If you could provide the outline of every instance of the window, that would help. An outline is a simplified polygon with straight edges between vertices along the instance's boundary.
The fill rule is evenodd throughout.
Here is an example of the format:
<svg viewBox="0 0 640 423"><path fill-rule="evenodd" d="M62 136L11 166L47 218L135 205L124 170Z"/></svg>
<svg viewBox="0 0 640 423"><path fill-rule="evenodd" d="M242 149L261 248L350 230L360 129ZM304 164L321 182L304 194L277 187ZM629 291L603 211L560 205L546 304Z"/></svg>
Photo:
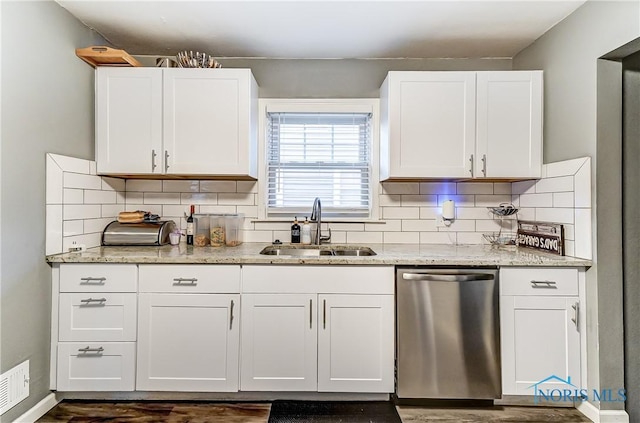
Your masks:
<svg viewBox="0 0 640 423"><path fill-rule="evenodd" d="M350 217L369 218L371 206L371 113L291 112L270 112L267 119L268 129L266 147L266 202L267 216L291 217L295 215L301 217L309 214L315 197L321 198L323 218Z"/></svg>

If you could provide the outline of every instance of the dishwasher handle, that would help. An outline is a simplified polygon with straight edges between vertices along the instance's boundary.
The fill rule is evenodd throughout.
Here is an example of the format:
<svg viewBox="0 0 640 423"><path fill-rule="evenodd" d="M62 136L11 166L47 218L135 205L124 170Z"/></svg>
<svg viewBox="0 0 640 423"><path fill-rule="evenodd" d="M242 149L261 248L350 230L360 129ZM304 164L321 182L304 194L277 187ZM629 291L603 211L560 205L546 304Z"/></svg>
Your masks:
<svg viewBox="0 0 640 423"><path fill-rule="evenodd" d="M455 282L477 281L484 280L491 280L495 279L495 275L486 273L468 274L451 274L429 273L403 273L401 277L405 280L420 281L432 281Z"/></svg>

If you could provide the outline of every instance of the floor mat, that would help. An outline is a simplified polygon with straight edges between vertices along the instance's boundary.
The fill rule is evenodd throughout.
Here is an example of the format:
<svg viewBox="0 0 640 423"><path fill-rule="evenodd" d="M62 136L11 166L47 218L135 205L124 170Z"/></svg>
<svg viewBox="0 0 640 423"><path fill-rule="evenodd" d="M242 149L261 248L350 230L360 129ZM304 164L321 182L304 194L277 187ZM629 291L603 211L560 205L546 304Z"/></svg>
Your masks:
<svg viewBox="0 0 640 423"><path fill-rule="evenodd" d="M393 403L385 401L371 401L347 402L333 401L329 402L319 401L293 401L277 400L272 403L268 423L300 423L304 422L323 423L402 423Z"/></svg>

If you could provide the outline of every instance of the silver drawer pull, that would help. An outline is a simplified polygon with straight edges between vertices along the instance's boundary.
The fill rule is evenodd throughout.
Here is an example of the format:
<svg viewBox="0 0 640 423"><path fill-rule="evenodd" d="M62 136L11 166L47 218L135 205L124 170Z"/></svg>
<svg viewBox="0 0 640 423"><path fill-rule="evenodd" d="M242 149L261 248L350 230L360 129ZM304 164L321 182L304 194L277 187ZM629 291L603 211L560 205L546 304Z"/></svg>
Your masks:
<svg viewBox="0 0 640 423"><path fill-rule="evenodd" d="M579 307L580 305L578 301L571 306L573 310L574 314L572 319L571 317L571 321L575 324L577 330L579 331L579 316L580 312Z"/></svg>
<svg viewBox="0 0 640 423"><path fill-rule="evenodd" d="M197 285L197 278L174 278L173 281L176 282L172 285Z"/></svg>
<svg viewBox="0 0 640 423"><path fill-rule="evenodd" d="M104 284L106 280L106 277L84 277L79 279L82 281L79 283L84 284Z"/></svg>
<svg viewBox="0 0 640 423"><path fill-rule="evenodd" d="M104 350L104 348L102 347L94 348L90 348L88 345L87 347L78 349L79 352L84 353L88 353L92 352L93 353L102 354Z"/></svg>
<svg viewBox="0 0 640 423"><path fill-rule="evenodd" d="M105 302L106 304L107 299L105 298L100 298L96 299L92 298L87 298L89 299L81 299L80 301L81 303L85 303L87 305L94 303L98 303L98 305L104 305Z"/></svg>
<svg viewBox="0 0 640 423"><path fill-rule="evenodd" d="M557 289L556 282L554 281L542 281L530 280L531 284L533 288L534 288Z"/></svg>

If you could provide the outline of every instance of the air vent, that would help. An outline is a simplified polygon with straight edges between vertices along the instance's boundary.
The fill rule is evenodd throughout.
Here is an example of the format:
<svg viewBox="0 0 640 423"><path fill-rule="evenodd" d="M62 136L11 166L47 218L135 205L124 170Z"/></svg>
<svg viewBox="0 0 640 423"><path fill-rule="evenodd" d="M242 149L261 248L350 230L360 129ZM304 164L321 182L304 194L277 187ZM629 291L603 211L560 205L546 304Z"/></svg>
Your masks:
<svg viewBox="0 0 640 423"><path fill-rule="evenodd" d="M0 414L4 414L4 413L29 396L29 360L28 360L0 375Z"/></svg>

